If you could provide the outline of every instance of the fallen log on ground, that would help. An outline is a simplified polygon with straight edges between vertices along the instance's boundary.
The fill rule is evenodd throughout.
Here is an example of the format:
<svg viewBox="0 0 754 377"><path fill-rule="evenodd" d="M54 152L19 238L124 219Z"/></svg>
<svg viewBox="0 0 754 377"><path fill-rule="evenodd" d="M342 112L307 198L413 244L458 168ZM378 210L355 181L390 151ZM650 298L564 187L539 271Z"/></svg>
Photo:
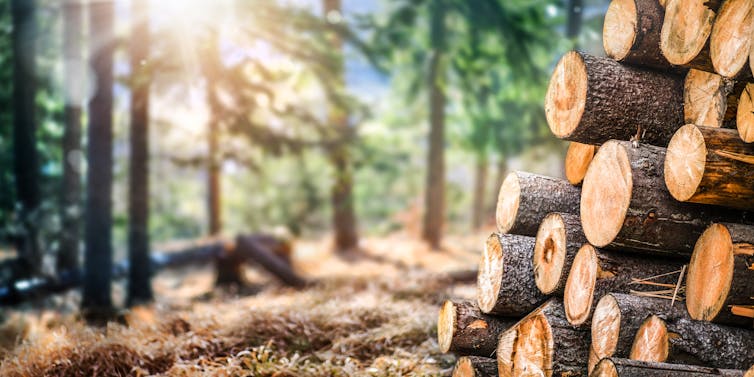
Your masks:
<svg viewBox="0 0 754 377"><path fill-rule="evenodd" d="M291 265L282 258L276 255L263 241L251 236L247 236L239 235L236 239L236 253L245 259L259 264L285 284L297 288L301 288L307 285L307 281L296 274Z"/></svg>
<svg viewBox="0 0 754 377"><path fill-rule="evenodd" d="M498 232L531 236L535 236L539 226L546 215L553 212L578 213L580 194L580 189L572 186L565 180L529 173L516 171L507 175L500 188L496 208L496 220Z"/></svg>
<svg viewBox="0 0 754 377"><path fill-rule="evenodd" d="M582 231L580 218L576 215L561 213L552 213L547 215L541 224L537 233L533 257L533 264L534 278L538 289L544 294L549 295L553 294L562 295L565 288L567 278L574 258L580 247L587 241Z"/></svg>
<svg viewBox="0 0 754 377"><path fill-rule="evenodd" d="M491 316L482 313L480 309L474 304L466 302L457 303L447 300L442 306L439 313L437 325L438 341L440 349L443 353L453 352L459 355L472 355L490 357L494 355L500 334L505 330L515 324L517 320Z"/></svg>
<svg viewBox="0 0 754 377"><path fill-rule="evenodd" d="M744 377L744 371L740 370L732 370L720 369L691 365L660 363L617 358L606 358L601 361L591 376L598 377L709 377L713 376L728 377Z"/></svg>
<svg viewBox="0 0 754 377"><path fill-rule="evenodd" d="M598 147L594 145L570 142L565 159L565 175L567 180L573 185L580 185Z"/></svg>
<svg viewBox="0 0 754 377"><path fill-rule="evenodd" d="M550 129L558 138L588 144L601 144L611 139L627 140L636 136L641 137L644 142L664 147L683 122L683 77L630 66L626 66L607 58L600 58L574 51L565 54L558 63L550 80L545 100L545 112Z"/></svg>
<svg viewBox="0 0 754 377"><path fill-rule="evenodd" d="M458 359L453 371L452 377L498 377L498 372L497 363L495 359L491 358L476 356L465 356Z"/></svg>
<svg viewBox="0 0 754 377"><path fill-rule="evenodd" d="M710 225L696 243L689 267L686 291L686 306L692 318L699 320L751 327L754 321L751 317L735 315L732 309L738 306L754 305L754 226L725 223Z"/></svg>

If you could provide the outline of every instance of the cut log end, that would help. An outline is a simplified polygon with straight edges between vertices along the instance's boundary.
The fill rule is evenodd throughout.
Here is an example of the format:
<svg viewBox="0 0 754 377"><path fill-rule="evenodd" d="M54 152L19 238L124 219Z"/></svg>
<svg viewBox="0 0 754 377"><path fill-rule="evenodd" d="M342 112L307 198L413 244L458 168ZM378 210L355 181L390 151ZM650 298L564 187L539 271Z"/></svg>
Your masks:
<svg viewBox="0 0 754 377"><path fill-rule="evenodd" d="M600 299L595 308L592 320L591 331L591 345L589 359L588 370L592 371L597 363L604 358L613 356L617 347L620 332L621 312L617 300L611 295L607 295Z"/></svg>
<svg viewBox="0 0 754 377"><path fill-rule="evenodd" d="M690 69L685 78L684 83L684 122L691 124L703 125L713 127L721 127L724 119L727 106L727 99L723 89L726 84L725 80L720 75L700 70Z"/></svg>
<svg viewBox="0 0 754 377"><path fill-rule="evenodd" d="M614 363L609 359L602 359L596 366L590 376L597 377L618 377L619 375L616 367Z"/></svg>
<svg viewBox="0 0 754 377"><path fill-rule="evenodd" d="M722 224L714 224L707 228L697 242L689 266L686 290L686 305L690 316L697 320L713 320L723 308L724 304L732 283L734 267L733 243L728 229Z"/></svg>
<svg viewBox="0 0 754 377"><path fill-rule="evenodd" d="M580 122L586 106L587 88L588 82L586 65L582 57L579 53L572 51L565 54L557 64L549 84L545 99L545 109L547 121L552 132L559 138L566 138L576 129Z"/></svg>
<svg viewBox="0 0 754 377"><path fill-rule="evenodd" d="M702 134L695 125L688 124L682 127L676 132L668 145L664 168L664 173L666 185L669 191L674 198L680 201L685 201L691 198L696 192L703 178L706 162L707 150L704 138Z"/></svg>
<svg viewBox="0 0 754 377"><path fill-rule="evenodd" d="M545 294L551 294L556 288L562 277L565 262L566 252L566 236L564 220L560 214L553 213L546 216L539 228L536 238L533 257L533 264L535 280L538 289Z"/></svg>
<svg viewBox="0 0 754 377"><path fill-rule="evenodd" d="M597 147L593 145L574 142L570 142L568 150L565 159L565 174L568 181L573 185L577 185L581 184L596 151Z"/></svg>
<svg viewBox="0 0 754 377"><path fill-rule="evenodd" d="M694 0L690 1L676 0L669 0L666 5L665 16L661 32L660 48L664 56L672 65L686 65L693 61L703 50L711 33L713 22L715 18L715 12L706 6L707 0Z"/></svg>
<svg viewBox="0 0 754 377"><path fill-rule="evenodd" d="M458 360L452 374L453 377L476 377L476 372L473 365L471 360L467 357L462 357L458 359Z"/></svg>
<svg viewBox="0 0 754 377"><path fill-rule="evenodd" d="M477 285L477 296L479 308L484 312L488 313L493 310L497 301L500 290L503 272L503 250L496 234L492 234L486 240L480 264Z"/></svg>
<svg viewBox="0 0 754 377"><path fill-rule="evenodd" d="M496 219L498 230L502 233L506 233L514 226L518 211L520 202L521 189L518 176L515 172L512 172L507 175L502 184L499 192L496 211Z"/></svg>
<svg viewBox="0 0 754 377"><path fill-rule="evenodd" d="M451 347L456 320L456 309L454 303L448 299L442 306L439 313L437 325L438 342L441 352L445 353L449 352Z"/></svg>
<svg viewBox="0 0 754 377"><path fill-rule="evenodd" d="M496 361L490 358L475 356L466 356L458 359L452 374L453 377L490 377L498 375L497 370Z"/></svg>
<svg viewBox="0 0 754 377"><path fill-rule="evenodd" d="M637 331L630 354L630 358L635 360L655 362L666 362L669 352L669 340L667 328L664 321L655 315L651 315L644 321Z"/></svg>
<svg viewBox="0 0 754 377"><path fill-rule="evenodd" d="M638 19L637 18L637 8L634 0L612 0L608 8L604 19L603 34L603 44L606 54L610 57L618 61L622 61L629 54L636 39Z"/></svg>
<svg viewBox="0 0 754 377"><path fill-rule="evenodd" d="M751 47L751 38L754 27L754 15L752 11L753 0L726 0L722 5L716 17L710 38L710 55L713 66L716 72L725 77L732 78L737 76L745 67Z"/></svg>
<svg viewBox="0 0 754 377"><path fill-rule="evenodd" d="M617 236L620 231L627 213L631 198L633 185L631 168L627 152L621 144L610 140L602 146L596 154L584 179L580 207L580 214L584 233L589 242L598 247L606 246Z"/></svg>
<svg viewBox="0 0 754 377"><path fill-rule="evenodd" d="M513 375L517 376L530 375L550 375L552 369L553 351L553 344L552 331L546 317L538 314L528 318L519 324L518 333L518 338L514 346L513 363Z"/></svg>
<svg viewBox="0 0 754 377"><path fill-rule="evenodd" d="M754 377L754 365L752 365L752 366L744 375L744 377Z"/></svg>
<svg viewBox="0 0 754 377"><path fill-rule="evenodd" d="M513 364L514 348L518 333L518 328L515 326L505 331L499 336L498 345L496 350L498 371L500 377L511 377L513 372Z"/></svg>
<svg viewBox="0 0 754 377"><path fill-rule="evenodd" d="M739 98L736 117L736 123L740 138L745 142L749 143L754 142L754 83L747 83Z"/></svg>
<svg viewBox="0 0 754 377"><path fill-rule="evenodd" d="M594 294L594 290L599 270L598 259L595 249L590 244L584 244L574 258L573 263L566 284L564 294L564 307L567 320L573 325L580 325L586 322L590 315Z"/></svg>

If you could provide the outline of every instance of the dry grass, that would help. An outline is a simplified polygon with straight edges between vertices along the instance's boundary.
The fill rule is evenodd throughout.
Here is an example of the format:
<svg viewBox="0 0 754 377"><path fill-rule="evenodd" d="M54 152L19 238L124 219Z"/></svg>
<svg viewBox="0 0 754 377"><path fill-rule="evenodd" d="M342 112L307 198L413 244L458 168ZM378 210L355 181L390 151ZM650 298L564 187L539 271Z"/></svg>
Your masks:
<svg viewBox="0 0 754 377"><path fill-rule="evenodd" d="M154 306L129 311L126 324L111 324L105 329L88 328L74 316L48 310L10 313L0 329L0 348L1 376L128 376L160 375L171 376L431 376L448 374L454 360L452 356L438 354L434 321L441 301L449 297L469 297L473 292L472 285L455 286L437 272L441 270L475 266L477 253L458 249L439 255L397 238L392 243L382 240L370 244L369 253L380 256L380 262L369 260L348 265L322 252L325 248L318 244L298 245L297 268L319 278L318 283L305 291L294 291L269 282L269 277L250 270L250 280L264 284L254 296L238 297L229 292L211 291L212 274L210 268L193 268L161 274L155 281L158 300Z"/></svg>

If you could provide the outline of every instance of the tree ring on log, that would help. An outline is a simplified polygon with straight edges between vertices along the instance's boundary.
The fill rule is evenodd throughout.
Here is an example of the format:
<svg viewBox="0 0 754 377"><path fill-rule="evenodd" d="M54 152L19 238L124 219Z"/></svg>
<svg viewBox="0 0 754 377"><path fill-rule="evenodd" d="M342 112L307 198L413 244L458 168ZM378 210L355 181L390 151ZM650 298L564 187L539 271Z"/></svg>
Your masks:
<svg viewBox="0 0 754 377"><path fill-rule="evenodd" d="M536 238L533 256L533 264L536 286L543 294L551 294L557 287L563 273L566 255L566 238L565 225L561 215L557 213L553 213L546 216L539 228Z"/></svg>
<svg viewBox="0 0 754 377"><path fill-rule="evenodd" d="M725 114L727 107L727 99L722 88L726 83L724 79L720 75L713 73L695 69L690 69L685 78L684 83L684 121L690 124L703 125L713 127L720 127L723 123Z"/></svg>
<svg viewBox="0 0 754 377"><path fill-rule="evenodd" d="M581 55L577 52L572 51L565 54L557 64L550 80L545 99L545 108L547 121L552 132L559 138L568 137L578 126L584 113L586 105L588 78L586 65Z"/></svg>
<svg viewBox="0 0 754 377"><path fill-rule="evenodd" d="M718 224L713 224L704 232L696 243L688 269L686 293L686 306L691 318L698 320L713 320L722 309L731 287L734 269L734 261L733 244L730 233L724 225Z"/></svg>
<svg viewBox="0 0 754 377"><path fill-rule="evenodd" d="M507 175L502 184L499 192L496 211L496 221L500 232L505 233L509 231L514 226L520 203L521 188L518 176L515 172L512 172Z"/></svg>
<svg viewBox="0 0 754 377"><path fill-rule="evenodd" d="M582 325L589 317L594 296L594 290L599 269L598 258L593 246L585 243L579 250L574 258L572 266L567 279L564 294L564 307L567 320L573 325Z"/></svg>
<svg viewBox="0 0 754 377"><path fill-rule="evenodd" d="M554 351L554 342L551 327L546 317L540 314L537 314L523 321L519 324L518 335L514 348L513 361L513 375L518 376L530 375L551 376L552 372L552 363Z"/></svg>
<svg viewBox="0 0 754 377"><path fill-rule="evenodd" d="M606 295L600 299L596 307L592 318L591 333L591 342L589 362L589 370L591 371L597 362L604 358L613 356L616 351L620 332L621 314L617 300L611 295Z"/></svg>
<svg viewBox="0 0 754 377"><path fill-rule="evenodd" d="M754 83L747 83L739 98L736 119L736 123L739 135L743 141L749 143L754 142L754 94Z"/></svg>
<svg viewBox="0 0 754 377"><path fill-rule="evenodd" d="M603 36L603 46L607 55L617 61L622 61L630 52L635 42L637 33L636 29L638 24L635 0L612 0L604 17L603 35L609 35L609 38Z"/></svg>
<svg viewBox="0 0 754 377"><path fill-rule="evenodd" d="M619 375L616 367L614 363L609 359L604 359L599 362L590 376L597 377L618 377Z"/></svg>
<svg viewBox="0 0 754 377"><path fill-rule="evenodd" d="M674 65L685 65L694 60L703 50L710 36L713 22L715 18L715 12L706 5L707 0L669 0L666 5L665 16L662 28L660 45L662 53L669 62Z"/></svg>
<svg viewBox="0 0 754 377"><path fill-rule="evenodd" d="M446 300L442 306L438 318L438 323L437 327L439 347L442 353L448 353L451 347L456 321L456 308L452 301Z"/></svg>
<svg viewBox="0 0 754 377"><path fill-rule="evenodd" d="M666 184L669 191L674 198L680 201L685 201L691 198L697 191L697 189L702 180L706 164L707 150L704 137L695 125L690 124L682 127L675 133L668 145L664 168L664 172Z"/></svg>
<svg viewBox="0 0 754 377"><path fill-rule="evenodd" d="M621 229L629 207L633 186L633 180L631 167L627 153L622 145L615 141L608 141L597 152L584 179L580 207L580 214L584 233L588 241L596 247L602 247L607 245L615 239Z"/></svg>
<svg viewBox="0 0 754 377"><path fill-rule="evenodd" d="M754 18L752 10L753 0L728 0L723 2L716 17L710 38L710 57L715 71L725 77L732 78L738 75L747 63L751 46L751 39L754 28Z"/></svg>
<svg viewBox="0 0 754 377"><path fill-rule="evenodd" d="M498 298L501 286L502 277L504 272L503 259L503 250L496 234L492 234L486 240L480 264L477 285L477 291L478 304L483 313L488 313L493 310Z"/></svg>
<svg viewBox="0 0 754 377"><path fill-rule="evenodd" d="M665 362L669 354L669 335L664 321L655 315L651 315L644 321L637 331L630 354L630 359L654 362Z"/></svg>

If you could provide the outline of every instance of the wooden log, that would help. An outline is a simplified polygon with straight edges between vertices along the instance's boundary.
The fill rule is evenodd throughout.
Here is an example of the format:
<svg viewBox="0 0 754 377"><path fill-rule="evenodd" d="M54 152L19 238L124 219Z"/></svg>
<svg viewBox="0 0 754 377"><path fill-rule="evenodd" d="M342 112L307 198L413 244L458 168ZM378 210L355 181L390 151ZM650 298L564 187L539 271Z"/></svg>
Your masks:
<svg viewBox="0 0 754 377"><path fill-rule="evenodd" d="M585 244L578 252L573 261L568 277L564 294L564 304L566 317L571 324L576 326L584 324L592 315L592 310L598 300L608 293L612 292L621 293L628 293L632 290L637 291L658 291L658 286L653 284L659 284L669 287L675 287L684 261L652 258L654 259L643 258L620 252L599 251L589 244ZM634 284L635 279L648 281L652 284Z"/></svg>
<svg viewBox="0 0 754 377"><path fill-rule="evenodd" d="M754 377L754 365L752 365L752 366L744 375L744 377Z"/></svg>
<svg viewBox="0 0 754 377"><path fill-rule="evenodd" d="M245 259L259 264L285 284L292 287L301 288L307 286L307 281L298 275L283 257L278 256L267 247L264 242L248 236L238 236L236 239L236 252Z"/></svg>
<svg viewBox="0 0 754 377"><path fill-rule="evenodd" d="M535 309L548 298L537 289L534 279L532 261L535 239L531 237L512 235L501 235L493 233L486 240L480 264L477 285L477 299L479 307L484 313L513 317L525 315Z"/></svg>
<svg viewBox="0 0 754 377"><path fill-rule="evenodd" d="M638 134L644 142L655 145L665 146L677 128L683 124L683 76L623 65L610 59L596 57L583 53L573 51L565 54L558 63L551 77L545 100L546 117L551 131L559 138L582 143L599 145L610 139L628 140Z"/></svg>
<svg viewBox="0 0 754 377"><path fill-rule="evenodd" d="M575 328L566 322L561 299L552 298L523 319L515 326L501 335L498 351L498 369L501 376L585 376L589 341L589 332L584 328Z"/></svg>
<svg viewBox="0 0 754 377"><path fill-rule="evenodd" d="M745 210L754 209L754 145L747 144L742 141L735 130L691 125L685 125L678 130L668 145L664 167L665 183L672 196L679 201L716 205Z"/></svg>
<svg viewBox="0 0 754 377"><path fill-rule="evenodd" d="M580 185L585 175L591 161L598 147L594 145L570 142L565 159L565 175L567 180L573 185Z"/></svg>
<svg viewBox="0 0 754 377"><path fill-rule="evenodd" d="M749 143L754 142L754 83L746 83L744 88L739 98L736 116L736 126L740 137L744 142Z"/></svg>
<svg viewBox="0 0 754 377"><path fill-rule="evenodd" d="M660 49L660 37L665 11L662 4L657 0L612 0L605 15L603 27L603 46L607 55L617 61L631 64L651 67L666 70L673 67L664 57Z"/></svg>
<svg viewBox="0 0 754 377"><path fill-rule="evenodd" d="M655 315L650 315L642 324L637 331L632 352L637 355L641 360L685 364L704 365L718 368L745 369L754 364L754 330L726 326L702 321L692 320L686 317L679 317L662 319Z"/></svg>
<svg viewBox="0 0 754 377"><path fill-rule="evenodd" d="M597 377L706 377L710 376L733 377L744 377L744 372L740 370L732 370L720 369L691 365L661 363L640 361L627 359L613 358L606 358L599 363L592 376Z"/></svg>
<svg viewBox="0 0 754 377"><path fill-rule="evenodd" d="M696 240L710 223L717 221L748 223L746 213L691 203L676 202L664 186L663 165L666 149L642 144L635 147L629 142L611 141L602 146L593 161L582 185L581 220L585 235L591 244L597 247L674 256L689 258Z"/></svg>
<svg viewBox="0 0 754 377"><path fill-rule="evenodd" d="M733 305L754 305L754 226L723 223L710 225L696 243L689 267L686 290L686 306L693 319L752 327L752 318L735 315L732 311Z"/></svg>
<svg viewBox="0 0 754 377"><path fill-rule="evenodd" d="M546 215L553 212L577 213L579 207L580 189L572 186L564 180L545 176L517 171L508 174L502 184L499 192L496 209L496 220L498 232L531 236L535 236L539 226Z"/></svg>
<svg viewBox="0 0 754 377"><path fill-rule="evenodd" d="M754 30L754 15L752 11L754 0L725 0L720 7L716 15L710 38L710 58L715 71L723 77L741 79L751 77L752 72L747 63L751 49L752 41L752 34Z"/></svg>
<svg viewBox="0 0 754 377"><path fill-rule="evenodd" d="M618 293L610 293L601 298L595 308L591 323L591 342L589 358L589 372L593 370L595 365L603 358L612 357L637 359L642 356L631 351L639 328L649 314L654 314L666 318L688 317L682 302L673 302L658 298L643 297Z"/></svg>
<svg viewBox="0 0 754 377"><path fill-rule="evenodd" d="M665 8L665 15L661 29L660 48L667 61L673 65L715 72L710 58L709 39L716 14L720 4L720 0L667 0Z"/></svg>
<svg viewBox="0 0 754 377"><path fill-rule="evenodd" d="M733 129L737 114L738 102L746 84L745 82L735 82L714 73L691 69L687 74L684 81L684 120L686 124L693 124L714 127L729 127Z"/></svg>
<svg viewBox="0 0 754 377"><path fill-rule="evenodd" d="M547 215L540 226L536 237L533 258L533 265L534 277L537 287L545 295L557 294L562 296L570 268L574 258L579 249L586 241L581 225L579 217L575 215L562 213L552 213Z"/></svg>
<svg viewBox="0 0 754 377"><path fill-rule="evenodd" d="M493 358L482 357L478 356L466 356L458 359L454 368L452 375L452 377L497 377L498 375L497 361Z"/></svg>
<svg viewBox="0 0 754 377"><path fill-rule="evenodd" d="M457 303L447 300L442 306L439 313L437 327L439 349L444 353L453 352L459 355L474 355L488 357L492 357L496 349L499 336L505 330L515 324L517 320L490 316L483 314L475 304L465 302Z"/></svg>

